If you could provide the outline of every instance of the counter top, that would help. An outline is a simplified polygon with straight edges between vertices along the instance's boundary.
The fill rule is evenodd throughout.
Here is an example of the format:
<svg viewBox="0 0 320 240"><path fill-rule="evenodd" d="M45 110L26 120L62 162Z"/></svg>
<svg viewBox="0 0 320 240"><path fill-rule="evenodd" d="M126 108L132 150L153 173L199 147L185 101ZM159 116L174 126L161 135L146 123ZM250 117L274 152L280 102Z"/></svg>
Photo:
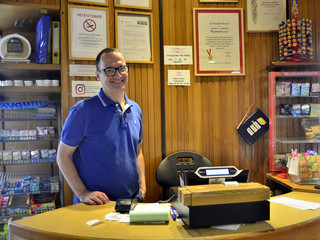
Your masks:
<svg viewBox="0 0 320 240"><path fill-rule="evenodd" d="M270 202L270 220L266 221L249 224L243 224L237 231L227 230L220 230L212 228L207 228L189 229L182 223L171 220L166 224L139 224L121 223L114 221L105 221L104 217L107 213L114 212L114 201L104 205L86 205L82 203L58 209L12 222L9 226L9 230L12 237L11 239L40 239L42 240L53 239L131 239L129 240L155 239L243 239L276 240L291 239L307 239L312 240L320 239L320 209L314 210L301 210L276 203ZM320 198L318 194L312 193L294 191L280 196L320 203ZM94 226L87 225L86 222L93 219L97 219L102 220L102 223Z"/></svg>

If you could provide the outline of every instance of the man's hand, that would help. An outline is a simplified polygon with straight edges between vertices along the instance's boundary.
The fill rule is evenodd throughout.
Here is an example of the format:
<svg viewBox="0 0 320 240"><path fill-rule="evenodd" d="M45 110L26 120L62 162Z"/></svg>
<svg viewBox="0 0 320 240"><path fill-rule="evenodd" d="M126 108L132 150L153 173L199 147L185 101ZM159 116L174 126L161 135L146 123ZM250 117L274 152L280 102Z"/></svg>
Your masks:
<svg viewBox="0 0 320 240"><path fill-rule="evenodd" d="M146 193L146 188L144 187L145 188L140 187L140 190L142 194L142 198L145 199Z"/></svg>
<svg viewBox="0 0 320 240"><path fill-rule="evenodd" d="M81 202L93 205L100 205L105 204L109 202L109 198L107 197L105 193L97 191L85 191L78 196Z"/></svg>

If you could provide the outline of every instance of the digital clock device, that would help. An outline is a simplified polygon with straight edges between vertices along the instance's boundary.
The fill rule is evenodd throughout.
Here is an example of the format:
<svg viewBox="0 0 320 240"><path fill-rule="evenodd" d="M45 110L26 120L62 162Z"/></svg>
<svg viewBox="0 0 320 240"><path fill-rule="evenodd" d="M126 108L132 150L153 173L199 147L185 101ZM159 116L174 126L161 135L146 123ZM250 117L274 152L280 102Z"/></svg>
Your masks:
<svg viewBox="0 0 320 240"><path fill-rule="evenodd" d="M31 50L31 46L28 40L24 37L18 34L11 34L2 38L0 42L0 55L2 59L7 60L26 60L30 56Z"/></svg>

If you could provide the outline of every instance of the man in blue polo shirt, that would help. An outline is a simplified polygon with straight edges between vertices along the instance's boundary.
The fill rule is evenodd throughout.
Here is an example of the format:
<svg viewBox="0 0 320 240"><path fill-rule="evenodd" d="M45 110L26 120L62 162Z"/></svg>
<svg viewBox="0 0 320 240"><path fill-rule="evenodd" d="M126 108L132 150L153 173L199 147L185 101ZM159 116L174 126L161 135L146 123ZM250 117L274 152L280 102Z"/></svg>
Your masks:
<svg viewBox="0 0 320 240"><path fill-rule="evenodd" d="M96 62L96 78L101 81L102 87L98 95L78 102L72 107L61 132L61 140L58 148L57 161L60 169L75 195L74 203L82 202L90 204L104 204L119 198L137 198L141 200L145 197L146 190L144 158L142 151L142 113L138 104L128 98L125 93L125 88L128 83L128 67L123 55L119 50L112 48L106 48L97 55Z"/></svg>

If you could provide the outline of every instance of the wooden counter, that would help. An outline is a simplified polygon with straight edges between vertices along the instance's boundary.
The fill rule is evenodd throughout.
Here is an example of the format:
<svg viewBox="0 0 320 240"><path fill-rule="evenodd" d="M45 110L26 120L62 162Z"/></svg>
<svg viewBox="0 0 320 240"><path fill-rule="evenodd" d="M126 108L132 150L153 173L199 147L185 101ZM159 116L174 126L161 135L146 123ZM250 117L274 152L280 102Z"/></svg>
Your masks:
<svg viewBox="0 0 320 240"><path fill-rule="evenodd" d="M320 209L314 210L300 210L280 204L270 202L270 220L268 221L242 225L237 231L225 230L221 230L210 228L189 229L181 223L173 221L170 217L169 224L157 225L136 224L122 223L102 220L107 213L114 212L114 202L105 205L93 206L82 204L82 203L58 209L23 219L12 222L9 226L11 239L39 239L43 240L54 239L123 239L137 240L148 239L230 239L252 240L254 239L265 240L282 240L286 239L295 240L320 240ZM319 194L303 192L293 192L280 196L286 196L296 199L310 201L320 203L320 199ZM95 226L88 226L86 222L93 219L98 219L104 221L100 224Z"/></svg>
<svg viewBox="0 0 320 240"><path fill-rule="evenodd" d="M266 175L268 179L277 183L283 186L289 190L292 191L300 191L305 192L316 193L320 194L320 190L314 188L315 185L298 184L294 183L289 179L284 179L274 175L270 173L267 173Z"/></svg>

